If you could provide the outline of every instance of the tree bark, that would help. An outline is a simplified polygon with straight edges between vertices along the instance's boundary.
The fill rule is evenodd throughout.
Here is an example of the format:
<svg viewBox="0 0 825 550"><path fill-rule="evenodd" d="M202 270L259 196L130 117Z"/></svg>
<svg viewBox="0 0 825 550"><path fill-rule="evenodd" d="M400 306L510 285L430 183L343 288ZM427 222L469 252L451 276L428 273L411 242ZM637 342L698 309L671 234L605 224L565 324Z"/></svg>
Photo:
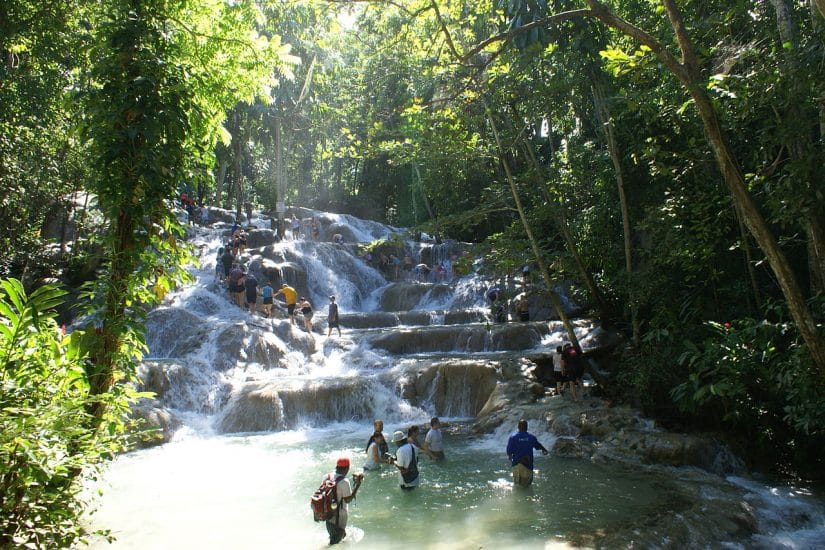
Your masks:
<svg viewBox="0 0 825 550"><path fill-rule="evenodd" d="M222 206L222 190L225 180L228 164L225 158L222 155L219 159L218 170L215 181L215 186L213 204L218 207Z"/></svg>
<svg viewBox="0 0 825 550"><path fill-rule="evenodd" d="M711 100L707 94L694 50L683 24L680 13L673 0L662 0L676 36L682 55L682 63L673 57L660 42L644 31L613 14L607 7L596 0L585 0L592 11L592 15L608 26L619 30L647 45L684 85L693 99L701 119L724 180L742 214L745 223L768 260L788 305L789 310L812 357L819 370L825 373L825 343L820 335L814 318L809 310L797 279L771 231L748 190L736 158L718 119Z"/></svg>
<svg viewBox="0 0 825 550"><path fill-rule="evenodd" d="M807 239L808 264L811 292L815 294L825 290L825 237L821 220L823 212L816 200L814 202L805 214L806 218L803 222ZM796 76L798 65L794 52L798 46L796 35L796 26L791 8L786 0L770 0L776 14L778 31L783 44L793 44L793 49L783 49L786 64L780 69L786 79L794 88L799 86ZM811 137L803 132L797 132L786 144L792 159L798 162L814 151L815 147ZM804 113L799 103L793 102L789 105L786 115L793 121L803 124L811 113ZM811 188L816 188L819 174L811 170L803 172Z"/></svg>

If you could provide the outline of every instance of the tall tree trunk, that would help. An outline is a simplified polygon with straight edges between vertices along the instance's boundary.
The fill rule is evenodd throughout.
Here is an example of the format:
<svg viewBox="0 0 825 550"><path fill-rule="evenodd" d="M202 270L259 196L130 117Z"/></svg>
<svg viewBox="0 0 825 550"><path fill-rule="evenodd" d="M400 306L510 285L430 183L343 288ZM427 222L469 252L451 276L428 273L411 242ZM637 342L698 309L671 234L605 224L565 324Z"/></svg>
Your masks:
<svg viewBox="0 0 825 550"><path fill-rule="evenodd" d="M500 160L505 172L510 188L512 196L522 224L532 249L541 274L545 281L551 302L564 326L570 341L576 349L581 349L572 324L564 309L560 299L554 288L553 280L541 250L529 224L512 174L506 159L506 152L501 142L490 110L485 101L486 115L491 127L499 153Z"/></svg>
<svg viewBox="0 0 825 550"><path fill-rule="evenodd" d="M675 33L683 59L682 63L671 55L661 43L649 34L615 15L608 7L595 0L585 0L594 16L608 26L619 30L647 45L684 85L693 99L701 119L724 180L743 216L744 221L768 260L786 300L789 310L812 357L819 370L825 375L825 342L819 333L815 320L808 308L799 283L785 256L748 190L737 160L718 119L712 102L707 93L692 43L688 37L678 9L673 0L662 0Z"/></svg>
<svg viewBox="0 0 825 550"><path fill-rule="evenodd" d="M825 239L822 222L823 210L814 203L806 214L806 219L802 221L807 239L808 266L811 290L814 294L825 290ZM795 47L783 49L786 63L780 68L786 80L791 83L792 90L798 88L800 80L796 78L798 64L794 53L797 48L796 27L791 7L786 0L770 0L775 10L780 41L784 44L791 44ZM811 154L816 146L806 132L796 132L787 144L791 159L798 161ZM786 115L801 125L808 119L808 113L803 113L798 102L791 101ZM818 187L816 180L820 175L816 172L807 170L806 176L812 189ZM801 95L797 93L791 97Z"/></svg>
<svg viewBox="0 0 825 550"><path fill-rule="evenodd" d="M215 192L213 204L220 207L223 203L222 202L223 188L225 181L228 165L226 158L222 155L219 162L218 172L216 176L215 187Z"/></svg>
<svg viewBox="0 0 825 550"><path fill-rule="evenodd" d="M434 219L436 217L429 200L423 185L422 180L419 169L417 163L413 163L413 169L415 176L417 185L416 186L420 192L424 205L427 211L428 215L430 219Z"/></svg>
<svg viewBox="0 0 825 550"><path fill-rule="evenodd" d="M638 293L635 287L633 260L633 251L629 207L627 198L625 181L621 164L621 156L615 135L612 117L606 102L604 91L601 83L595 77L592 88L596 111L603 132L610 157L613 165L618 191L623 230L624 251L628 290L628 299L630 307L633 346L639 348L641 339L641 328L638 313L639 308L638 299Z"/></svg>

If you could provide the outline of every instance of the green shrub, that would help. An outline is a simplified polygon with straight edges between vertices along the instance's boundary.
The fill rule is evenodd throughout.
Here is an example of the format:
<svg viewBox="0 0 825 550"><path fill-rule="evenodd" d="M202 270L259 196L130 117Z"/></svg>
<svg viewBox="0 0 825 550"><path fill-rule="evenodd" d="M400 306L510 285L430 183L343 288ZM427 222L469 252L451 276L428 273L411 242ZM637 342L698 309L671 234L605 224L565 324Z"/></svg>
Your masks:
<svg viewBox="0 0 825 550"><path fill-rule="evenodd" d="M80 520L86 506L82 489L83 476L94 475L96 466L119 450L117 440L123 427L119 420L123 406L111 406L112 413L96 431L86 412L89 399L83 357L78 344L78 332L67 337L55 322L53 309L62 302L63 291L49 284L26 296L22 284L15 279L1 280L2 294L0 298L0 547L64 548L74 544L84 536Z"/></svg>
<svg viewBox="0 0 825 550"><path fill-rule="evenodd" d="M822 383L793 326L785 323L751 319L745 319L727 323L707 322L709 334L700 346L687 341L679 362L688 369L687 379L672 389L671 395L682 410L694 415L716 416L721 425L739 436L753 451L786 457L797 462L822 459L808 449L812 445L817 445L825 434L825 394Z"/></svg>

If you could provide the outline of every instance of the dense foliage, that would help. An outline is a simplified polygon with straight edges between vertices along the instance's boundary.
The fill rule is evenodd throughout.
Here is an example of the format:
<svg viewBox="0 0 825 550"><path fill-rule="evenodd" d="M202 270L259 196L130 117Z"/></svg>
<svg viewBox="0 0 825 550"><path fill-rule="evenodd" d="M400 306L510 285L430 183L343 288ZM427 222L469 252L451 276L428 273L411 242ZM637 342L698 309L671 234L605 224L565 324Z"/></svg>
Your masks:
<svg viewBox="0 0 825 550"><path fill-rule="evenodd" d="M102 430L90 430L86 406L90 399L88 382L84 374L85 355L80 345L80 332L67 336L56 323L54 309L62 300L65 292L50 285L42 286L27 296L20 281L6 278L0 282L2 293L0 300L0 456L0 547L67 548L82 535L77 519L87 504L81 480L95 473L94 466L121 449L120 436L123 432L122 414L127 403L125 393L119 398L109 394L95 397L107 403L110 413L100 420Z"/></svg>

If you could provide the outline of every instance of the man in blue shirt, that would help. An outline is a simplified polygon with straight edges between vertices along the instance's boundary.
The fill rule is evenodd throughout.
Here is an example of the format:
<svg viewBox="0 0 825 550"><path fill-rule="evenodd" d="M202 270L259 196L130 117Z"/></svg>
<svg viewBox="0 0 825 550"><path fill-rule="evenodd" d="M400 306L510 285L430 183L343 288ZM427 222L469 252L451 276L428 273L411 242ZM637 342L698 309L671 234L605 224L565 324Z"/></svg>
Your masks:
<svg viewBox="0 0 825 550"><path fill-rule="evenodd" d="M521 419L518 423L518 431L513 433L509 438L506 450L507 454L511 461L514 484L523 487L529 487L533 479L533 449L541 450L543 455L547 455L548 451L537 439L535 436L527 431L528 425L526 419Z"/></svg>

